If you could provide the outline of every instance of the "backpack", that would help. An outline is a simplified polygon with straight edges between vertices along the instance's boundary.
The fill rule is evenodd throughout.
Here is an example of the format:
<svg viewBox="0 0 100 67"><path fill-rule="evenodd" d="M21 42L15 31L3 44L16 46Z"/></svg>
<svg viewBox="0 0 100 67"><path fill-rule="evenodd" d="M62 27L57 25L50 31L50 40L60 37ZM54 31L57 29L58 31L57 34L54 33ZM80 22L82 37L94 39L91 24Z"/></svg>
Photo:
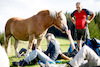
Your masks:
<svg viewBox="0 0 100 67"><path fill-rule="evenodd" d="M100 55L99 50L100 44L100 40L99 40L95 38L91 39L89 39L84 43L96 52L99 57Z"/></svg>
<svg viewBox="0 0 100 67"><path fill-rule="evenodd" d="M95 47L100 47L100 40L95 38L93 38L91 42L97 46Z"/></svg>

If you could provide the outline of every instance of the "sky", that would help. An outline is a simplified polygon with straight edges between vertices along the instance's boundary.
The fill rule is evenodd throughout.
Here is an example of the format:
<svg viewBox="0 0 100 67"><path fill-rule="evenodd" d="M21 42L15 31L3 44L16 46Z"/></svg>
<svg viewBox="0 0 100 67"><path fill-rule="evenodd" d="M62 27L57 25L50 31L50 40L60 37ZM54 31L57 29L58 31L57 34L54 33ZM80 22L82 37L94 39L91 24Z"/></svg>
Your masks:
<svg viewBox="0 0 100 67"><path fill-rule="evenodd" d="M69 13L73 12L76 8L75 4L77 3L75 2L81 2L83 8L89 9L91 11L95 12L99 12L100 10L100 0L0 0L0 32L4 32L5 25L7 21L7 20L13 17L18 17L23 18L25 19L30 17L38 13L39 11L47 9L51 10L60 11L62 10L63 13L69 12Z"/></svg>

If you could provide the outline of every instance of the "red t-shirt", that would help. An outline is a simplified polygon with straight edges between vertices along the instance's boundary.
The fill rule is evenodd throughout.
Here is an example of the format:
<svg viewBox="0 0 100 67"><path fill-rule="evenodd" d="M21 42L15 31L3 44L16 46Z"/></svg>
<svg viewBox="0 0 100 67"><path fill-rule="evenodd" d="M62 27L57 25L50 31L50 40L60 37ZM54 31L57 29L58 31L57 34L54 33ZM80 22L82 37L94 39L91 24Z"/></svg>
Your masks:
<svg viewBox="0 0 100 67"><path fill-rule="evenodd" d="M81 9L83 10L79 13L76 9L71 15L73 18L75 15L76 25L76 29L85 29L86 23L87 15L92 15L93 13L86 9Z"/></svg>

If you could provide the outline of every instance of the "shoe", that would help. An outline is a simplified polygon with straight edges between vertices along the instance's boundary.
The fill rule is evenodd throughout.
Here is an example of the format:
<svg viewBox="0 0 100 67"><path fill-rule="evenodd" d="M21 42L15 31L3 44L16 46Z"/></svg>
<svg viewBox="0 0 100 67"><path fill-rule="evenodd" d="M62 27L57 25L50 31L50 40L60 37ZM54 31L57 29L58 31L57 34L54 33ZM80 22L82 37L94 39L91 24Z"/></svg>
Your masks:
<svg viewBox="0 0 100 67"><path fill-rule="evenodd" d="M78 52L75 48L73 51L76 55Z"/></svg>
<svg viewBox="0 0 100 67"><path fill-rule="evenodd" d="M15 66L18 66L19 64L19 62L13 62L11 63Z"/></svg>
<svg viewBox="0 0 100 67"><path fill-rule="evenodd" d="M40 67L45 67L45 64L41 62L39 62Z"/></svg>
<svg viewBox="0 0 100 67"><path fill-rule="evenodd" d="M15 66L27 66L28 65L26 61L23 60L19 62L13 62L11 63Z"/></svg>

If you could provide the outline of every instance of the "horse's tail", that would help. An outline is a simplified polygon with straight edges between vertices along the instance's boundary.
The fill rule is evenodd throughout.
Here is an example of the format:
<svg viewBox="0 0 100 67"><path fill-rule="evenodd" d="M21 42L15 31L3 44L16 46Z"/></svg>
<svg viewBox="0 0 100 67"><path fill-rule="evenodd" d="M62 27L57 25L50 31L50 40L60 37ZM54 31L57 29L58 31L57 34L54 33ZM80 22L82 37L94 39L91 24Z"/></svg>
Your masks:
<svg viewBox="0 0 100 67"><path fill-rule="evenodd" d="M6 51L9 55L10 54L10 50L11 42L11 37L10 37L7 44L5 44L5 46L8 45ZM5 39L4 40L6 41L6 37L4 37Z"/></svg>
<svg viewBox="0 0 100 67"><path fill-rule="evenodd" d="M6 37L4 34L4 39L5 47L5 51L9 54L10 54L10 50L11 40L11 35L10 37Z"/></svg>
<svg viewBox="0 0 100 67"><path fill-rule="evenodd" d="M5 32L3 33L5 33L4 37L5 43L5 49L8 54L10 54L10 48L11 42L11 38L10 38L12 34L11 33L11 25L13 21L14 23L14 19L12 18L8 20L5 26Z"/></svg>
<svg viewBox="0 0 100 67"><path fill-rule="evenodd" d="M11 42L11 37L9 38L8 49L8 54L10 54L10 50Z"/></svg>

